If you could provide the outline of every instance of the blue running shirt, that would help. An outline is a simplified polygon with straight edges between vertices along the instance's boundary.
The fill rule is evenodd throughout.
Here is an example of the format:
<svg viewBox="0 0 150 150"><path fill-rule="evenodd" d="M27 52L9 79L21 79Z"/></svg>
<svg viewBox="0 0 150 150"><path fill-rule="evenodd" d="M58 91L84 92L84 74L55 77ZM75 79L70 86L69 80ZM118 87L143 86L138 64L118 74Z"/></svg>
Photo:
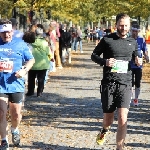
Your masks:
<svg viewBox="0 0 150 150"><path fill-rule="evenodd" d="M31 60L29 59L33 59L33 56L29 49L29 48L26 43L22 40L18 38L13 38L11 42L5 43L0 39L0 93L9 93L24 92L25 87L24 86L24 78L18 78L15 76L15 72L19 70L25 62Z"/></svg>
<svg viewBox="0 0 150 150"><path fill-rule="evenodd" d="M138 36L136 40L138 45L138 49L139 57L143 56L142 55L142 51L143 53L144 54L147 50L146 43L144 38ZM135 64L132 60L130 64L131 66L131 68L142 68L142 66L139 66L135 65Z"/></svg>

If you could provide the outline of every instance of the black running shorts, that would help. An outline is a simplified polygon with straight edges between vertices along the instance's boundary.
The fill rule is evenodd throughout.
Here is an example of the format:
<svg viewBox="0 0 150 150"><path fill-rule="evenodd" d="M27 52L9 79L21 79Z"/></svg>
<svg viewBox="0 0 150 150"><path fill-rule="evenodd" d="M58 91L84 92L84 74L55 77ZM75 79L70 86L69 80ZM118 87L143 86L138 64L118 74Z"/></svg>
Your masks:
<svg viewBox="0 0 150 150"><path fill-rule="evenodd" d="M113 82L115 83L111 83L103 84L100 86L101 99L102 107L104 113L111 113L115 111L117 107L118 108L125 108L129 109L130 105L131 97L131 89L132 89L131 85L124 85L120 84Z"/></svg>
<svg viewBox="0 0 150 150"><path fill-rule="evenodd" d="M23 101L24 97L24 93L20 92L16 93L0 93L0 97L4 97L9 99L7 100L12 103L21 103Z"/></svg>

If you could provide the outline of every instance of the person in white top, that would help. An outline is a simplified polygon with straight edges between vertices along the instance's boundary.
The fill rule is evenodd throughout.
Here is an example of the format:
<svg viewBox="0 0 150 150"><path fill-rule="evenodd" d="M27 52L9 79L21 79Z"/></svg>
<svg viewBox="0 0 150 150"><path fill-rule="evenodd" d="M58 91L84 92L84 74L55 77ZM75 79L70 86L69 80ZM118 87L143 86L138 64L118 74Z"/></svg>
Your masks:
<svg viewBox="0 0 150 150"><path fill-rule="evenodd" d="M83 53L82 44L82 29L81 31L80 26L77 27L77 32L76 33L77 35L76 44L75 50L77 53L78 45L80 45L80 52Z"/></svg>

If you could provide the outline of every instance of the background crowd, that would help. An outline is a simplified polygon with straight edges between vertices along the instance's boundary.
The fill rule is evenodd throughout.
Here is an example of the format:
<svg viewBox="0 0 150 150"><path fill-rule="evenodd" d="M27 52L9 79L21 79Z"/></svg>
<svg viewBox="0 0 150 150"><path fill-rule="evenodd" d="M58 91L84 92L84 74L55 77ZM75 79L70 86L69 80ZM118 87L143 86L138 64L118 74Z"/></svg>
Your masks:
<svg viewBox="0 0 150 150"><path fill-rule="evenodd" d="M52 72L56 72L58 68L59 69L63 69L63 66L67 64L71 64L71 54L73 53L77 53L79 47L81 53L83 53L82 43L84 39L88 45L90 42L94 42L96 46L104 36L114 32L116 32L116 28L110 26L107 28L97 27L96 25L92 30L89 26L84 29L81 29L80 26L75 26L73 23L71 27L66 24L61 24L55 21L46 22L40 23L38 19L34 19L28 29L25 33L21 33L20 31L16 29L17 25L17 23L16 19L12 18L10 19L13 24L14 29L14 36L17 37L22 38L28 45L35 59L35 63L29 72L26 80L26 84L28 87L28 92L25 94L28 96L32 96L34 93L34 89L37 88L37 96L41 96L41 95L43 91L44 87L49 79L51 71ZM150 32L149 27L145 35L146 42L149 43L150 39Z"/></svg>

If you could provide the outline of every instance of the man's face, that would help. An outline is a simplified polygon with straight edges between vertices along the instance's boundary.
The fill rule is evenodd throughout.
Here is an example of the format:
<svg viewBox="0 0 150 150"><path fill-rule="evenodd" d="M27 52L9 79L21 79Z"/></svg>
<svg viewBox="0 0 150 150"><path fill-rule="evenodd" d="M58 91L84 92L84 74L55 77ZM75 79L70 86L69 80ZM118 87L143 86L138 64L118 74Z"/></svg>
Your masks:
<svg viewBox="0 0 150 150"><path fill-rule="evenodd" d="M3 42L10 42L12 39L13 31L7 31L5 32L1 32L0 34L1 40L2 38Z"/></svg>
<svg viewBox="0 0 150 150"><path fill-rule="evenodd" d="M137 30L132 30L132 37L136 39L138 35L139 31Z"/></svg>
<svg viewBox="0 0 150 150"><path fill-rule="evenodd" d="M116 25L117 31L119 35L123 37L127 35L126 34L129 32L130 26L130 19L128 17L124 17L126 18L123 18L119 20L118 21Z"/></svg>

